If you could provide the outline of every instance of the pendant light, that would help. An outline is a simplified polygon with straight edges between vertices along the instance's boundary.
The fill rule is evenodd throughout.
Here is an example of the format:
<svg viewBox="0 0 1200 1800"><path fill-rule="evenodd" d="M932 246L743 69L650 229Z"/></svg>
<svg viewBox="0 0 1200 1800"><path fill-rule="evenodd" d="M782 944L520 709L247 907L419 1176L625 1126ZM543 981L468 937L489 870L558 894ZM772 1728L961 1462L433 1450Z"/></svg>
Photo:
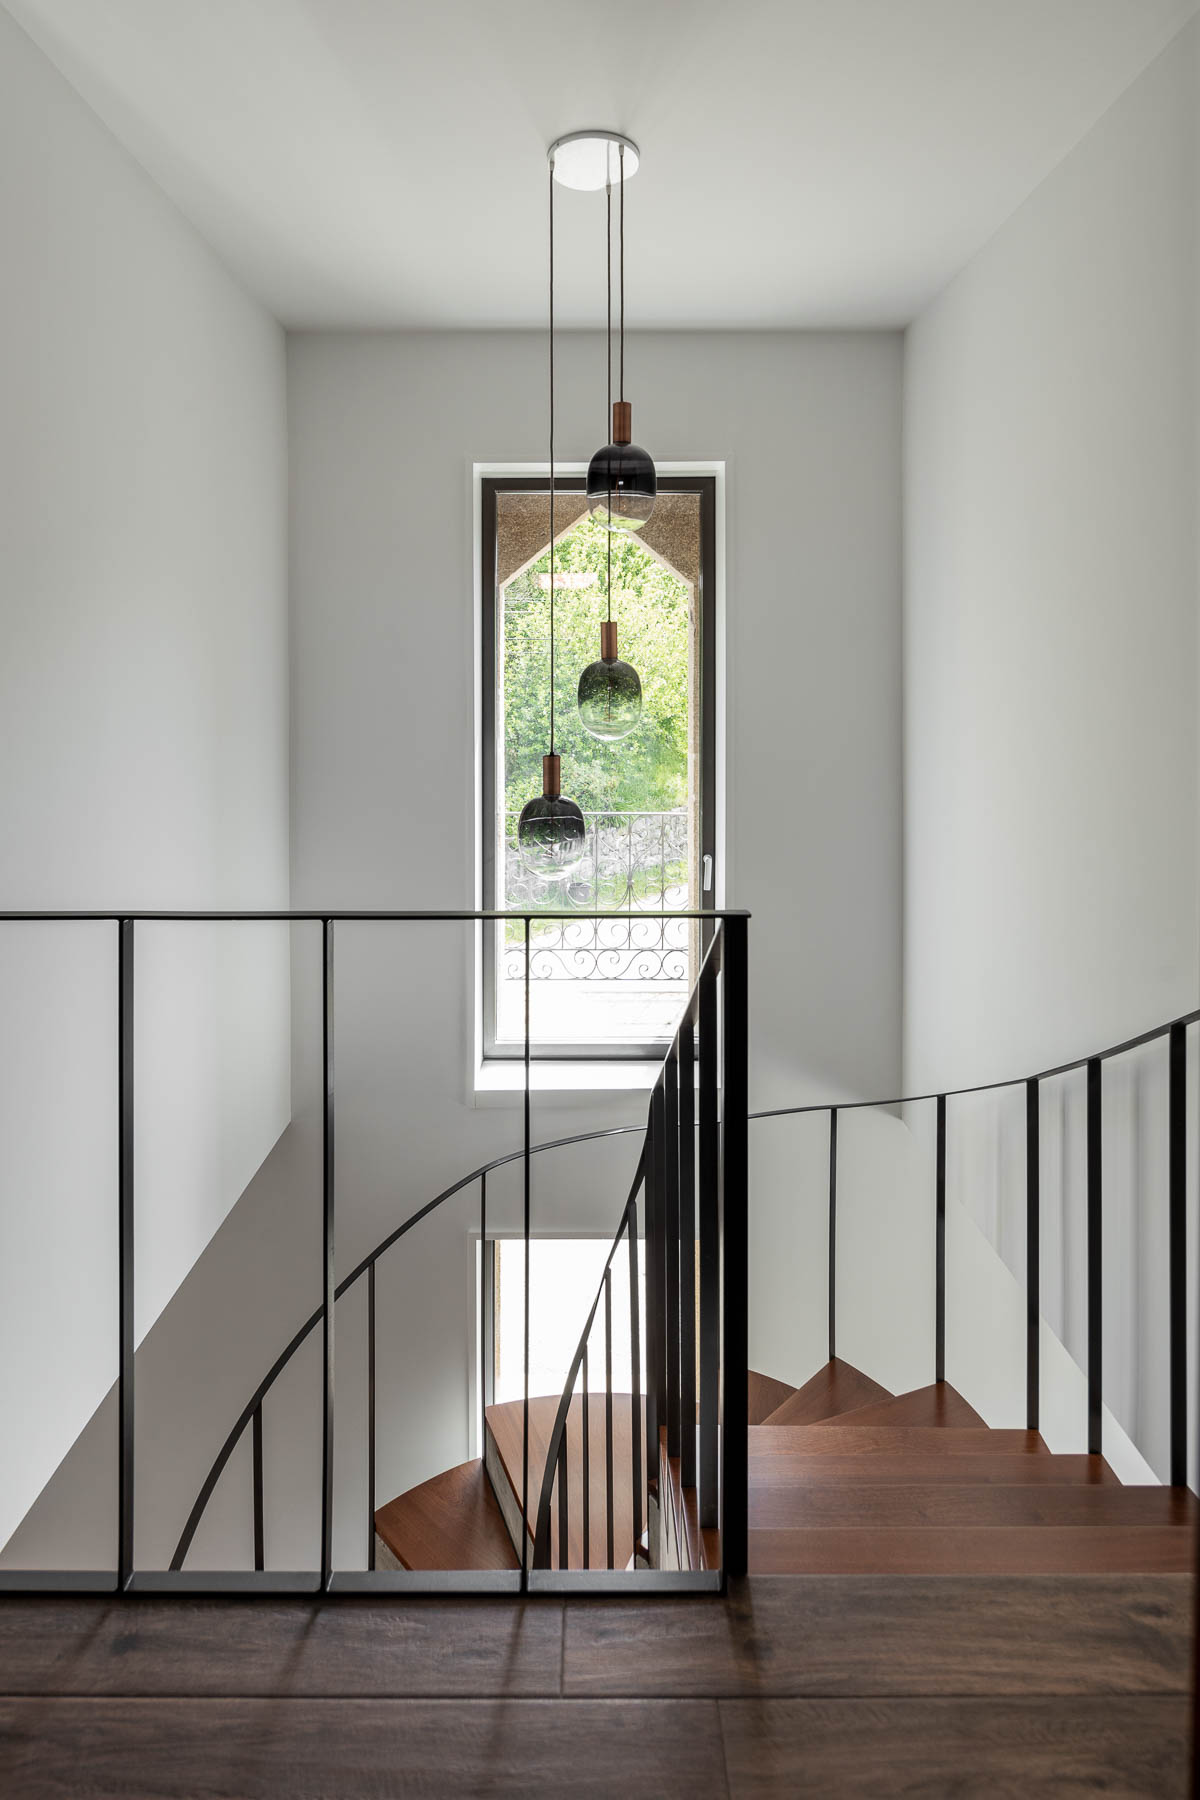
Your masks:
<svg viewBox="0 0 1200 1800"><path fill-rule="evenodd" d="M606 620L600 626L600 658L586 667L579 680L577 697L581 723L591 735L603 741L617 741L628 735L640 720L642 708L642 687L636 668L619 658L617 625L612 616L612 529L606 534L607 598ZM606 185L608 412L612 410L612 375L611 182ZM608 492L606 505L609 518L613 511L613 494Z"/></svg>
<svg viewBox="0 0 1200 1800"><path fill-rule="evenodd" d="M619 141L620 231L620 360L619 399L612 406L612 441L591 458L585 490L595 512L611 530L634 531L642 528L652 516L657 492L657 478L654 464L647 451L632 443L631 406L624 398L624 243L625 141Z"/></svg>
<svg viewBox="0 0 1200 1800"><path fill-rule="evenodd" d="M574 801L561 795L561 760L555 751L555 647L554 624L555 587L554 336L554 158L550 157L549 236L549 453L550 475L549 504L550 528L549 637L550 690L549 695L549 752L543 756L543 793L527 802L518 821L518 845L529 870L546 881L564 881L581 863L585 842L585 826L582 811Z"/></svg>

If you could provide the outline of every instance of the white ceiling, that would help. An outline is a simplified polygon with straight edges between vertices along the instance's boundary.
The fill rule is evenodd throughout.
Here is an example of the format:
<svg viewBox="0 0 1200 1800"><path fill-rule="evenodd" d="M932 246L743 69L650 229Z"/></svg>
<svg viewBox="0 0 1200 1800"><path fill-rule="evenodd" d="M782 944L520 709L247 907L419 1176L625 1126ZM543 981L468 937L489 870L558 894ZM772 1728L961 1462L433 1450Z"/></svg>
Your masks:
<svg viewBox="0 0 1200 1800"><path fill-rule="evenodd" d="M1197 9L1200 0L635 0L80 0L7 0L3 2L242 279L290 326L539 326L545 322L546 143L571 128L611 123L640 142L644 166L627 191L630 327L880 326L905 322L955 273ZM561 315L566 326L600 323L603 305L603 198L558 191Z"/></svg>

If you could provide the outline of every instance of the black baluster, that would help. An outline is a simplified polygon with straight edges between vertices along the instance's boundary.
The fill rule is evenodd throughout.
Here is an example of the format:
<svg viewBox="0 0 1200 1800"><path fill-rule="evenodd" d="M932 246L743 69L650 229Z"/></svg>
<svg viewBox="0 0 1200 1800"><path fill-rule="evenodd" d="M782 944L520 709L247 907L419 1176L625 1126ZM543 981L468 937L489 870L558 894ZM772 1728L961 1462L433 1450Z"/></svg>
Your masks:
<svg viewBox="0 0 1200 1800"><path fill-rule="evenodd" d="M838 1123L838 1107L830 1107L828 1190L828 1295L827 1299L828 1359L832 1362L836 1355L836 1219L837 1197Z"/></svg>
<svg viewBox="0 0 1200 1800"><path fill-rule="evenodd" d="M681 1485L693 1489L697 1483L696 1263L695 1110L695 1051L694 1028L689 1017L680 1030L678 1066L679 1164L678 1209L680 1284L680 1357Z"/></svg>
<svg viewBox="0 0 1200 1800"><path fill-rule="evenodd" d="M1088 1452L1102 1454L1102 1355L1103 1351L1102 1256L1102 1067L1100 1058L1092 1058L1087 1065L1087 1317Z"/></svg>
<svg viewBox="0 0 1200 1800"><path fill-rule="evenodd" d="M558 1567L566 1570L569 1566L569 1511L568 1488L568 1454L569 1416L561 1438L558 1459Z"/></svg>
<svg viewBox="0 0 1200 1800"><path fill-rule="evenodd" d="M130 1586L134 1571L135 1283L134 1177L135 1173L135 993L135 921L121 918L118 929L118 1345L119 1356L118 1395L119 1435L117 1585L121 1592Z"/></svg>
<svg viewBox="0 0 1200 1800"><path fill-rule="evenodd" d="M723 1271L723 1308L722 1559L725 1576L740 1577L746 1573L748 1550L748 969L747 918L735 914L723 921L722 989L724 1037L721 1176L721 1212Z"/></svg>
<svg viewBox="0 0 1200 1800"><path fill-rule="evenodd" d="M254 1571L261 1572L265 1567L265 1542L264 1519L262 1408L260 1403L254 1410L252 1421L253 1534L254 1542Z"/></svg>
<svg viewBox="0 0 1200 1800"><path fill-rule="evenodd" d="M1188 1480L1187 1329L1186 1110L1186 1027L1180 1023L1171 1027L1169 1042L1169 1262L1170 1458L1172 1486L1186 1487Z"/></svg>
<svg viewBox="0 0 1200 1800"><path fill-rule="evenodd" d="M719 1204L720 1125L719 1120L719 1060L717 990L720 944L718 937L699 980L699 1218L700 1246L700 1485L699 1514L701 1529L716 1530L719 1523L721 1302L721 1258Z"/></svg>
<svg viewBox="0 0 1200 1800"><path fill-rule="evenodd" d="M614 1450L613 1425L612 1356L611 1269L606 1269L604 1276L605 1379L606 1540L607 1568L614 1568Z"/></svg>
<svg viewBox="0 0 1200 1800"><path fill-rule="evenodd" d="M946 1095L938 1095L936 1106L936 1251L935 1381L939 1383L945 1382L946 1290Z"/></svg>
<svg viewBox="0 0 1200 1800"><path fill-rule="evenodd" d="M335 1177L334 1098L334 933L331 919L322 920L323 958L323 1018L322 1041L323 1085L323 1383L321 1523L321 1588L328 1591L332 1577L333 1484L334 1480L334 1325L335 1303Z"/></svg>
<svg viewBox="0 0 1200 1800"><path fill-rule="evenodd" d="M664 1197L666 1288L666 1416L668 1457L679 1457L681 1436L680 1401L681 1346L680 1339L679 1136L678 1113L678 1037L668 1054L664 1067L664 1132L665 1142Z"/></svg>
<svg viewBox="0 0 1200 1800"><path fill-rule="evenodd" d="M368 1569L374 1571L377 1565L376 1538L374 1518L376 1486L376 1263L372 1261L367 1270L368 1356L368 1470L367 1474L368 1496Z"/></svg>
<svg viewBox="0 0 1200 1800"><path fill-rule="evenodd" d="M1036 1076L1026 1082L1026 1407L1027 1429L1037 1431L1040 1426L1040 1085Z"/></svg>
<svg viewBox="0 0 1200 1800"><path fill-rule="evenodd" d="M631 1415L631 1458L633 1505L633 1534L636 1558L637 1548L641 1541L643 1521L642 1413L641 1368L640 1290L638 1260L638 1214L636 1201L631 1199L628 1211L628 1224L630 1295Z"/></svg>
<svg viewBox="0 0 1200 1800"><path fill-rule="evenodd" d="M582 1358L582 1395L581 1412L582 1434L582 1502L583 1566L587 1570L590 1566L590 1436L588 1350L585 1342Z"/></svg>

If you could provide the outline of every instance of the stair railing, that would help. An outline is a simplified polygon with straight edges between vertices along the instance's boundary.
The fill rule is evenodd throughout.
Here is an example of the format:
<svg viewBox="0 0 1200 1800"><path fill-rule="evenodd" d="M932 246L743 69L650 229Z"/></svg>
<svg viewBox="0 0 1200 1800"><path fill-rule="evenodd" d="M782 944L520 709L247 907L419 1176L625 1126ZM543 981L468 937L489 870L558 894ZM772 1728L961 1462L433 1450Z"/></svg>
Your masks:
<svg viewBox="0 0 1200 1800"><path fill-rule="evenodd" d="M582 1133L536 1146L531 1140L530 939L535 922L576 918L575 912L454 911L11 911L0 913L0 926L27 924L110 924L116 929L117 1351L117 1515L113 1568L97 1570L0 1570L0 1592L330 1592L394 1585L488 1590L505 1584L483 1572L410 1575L375 1571L374 1496L375 1432L374 1382L375 1266L394 1244L451 1197L478 1181L481 1243L486 1237L487 1177L494 1170L515 1161L524 1164L524 1239L528 1258L532 1157L552 1149L641 1129L632 1125ZM135 1336L134 1331L136 1059L136 928L141 924L310 924L320 926L321 1014L322 1301L285 1346L238 1416L213 1460L166 1571L135 1570ZM334 1050L334 976L336 928L341 923L424 923L436 921L488 926L514 922L524 928L524 1141L521 1148L482 1165L449 1186L399 1225L338 1284L335 1279L336 1180ZM322 1339L320 1573L265 1571L263 1401L299 1348L319 1326ZM334 1455L334 1342L336 1301L365 1275L368 1283L368 1446L367 1572L333 1571ZM643 915L649 921L661 916L715 930L735 975L722 979L732 1016L739 1021L728 1085L733 1163L741 1171L730 1280L742 1284L731 1310L742 1319L740 1362L745 1369L745 972L746 914L686 911ZM219 1479L248 1429L251 1435L254 1572L185 1572L183 1565ZM525 1553L517 1583L523 1592L530 1584L529 1556ZM530 1499L526 1472L520 1504L527 1514ZM528 1467L528 1407L526 1403L525 1438ZM528 1342L524 1385L528 1401Z"/></svg>
<svg viewBox="0 0 1200 1800"><path fill-rule="evenodd" d="M572 1570L571 1492L578 1485L581 1521L577 1566L582 1570L627 1568L639 1556L660 1568L667 1553L673 1568L719 1582L745 1572L747 1549L747 1395L748 1357L746 919L726 918L717 929L650 1097L644 1151L595 1297L567 1372L548 1447L533 1534L535 1572ZM628 1248L631 1392L618 1398L613 1391L613 1264L622 1243ZM604 1554L598 1560L592 1528L592 1396L604 1409ZM628 1495L614 1496L614 1412L619 1398L629 1434ZM638 1273L639 1193L643 1194L645 1282L644 1323ZM604 1369L598 1393L589 1379L596 1360ZM617 1516L630 1527L628 1546L613 1524ZM645 1395L640 1388L641 1346L645 1345ZM601 1357L590 1354L599 1321Z"/></svg>

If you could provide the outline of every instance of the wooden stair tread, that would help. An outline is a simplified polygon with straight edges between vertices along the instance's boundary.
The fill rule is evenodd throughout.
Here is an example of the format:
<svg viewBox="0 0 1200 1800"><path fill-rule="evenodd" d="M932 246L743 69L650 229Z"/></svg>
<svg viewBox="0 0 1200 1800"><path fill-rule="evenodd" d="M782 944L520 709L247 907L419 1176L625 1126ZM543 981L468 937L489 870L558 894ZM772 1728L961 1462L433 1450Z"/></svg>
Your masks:
<svg viewBox="0 0 1200 1800"><path fill-rule="evenodd" d="M836 1420L822 1424L798 1427L765 1426L749 1430L750 1455L873 1455L877 1453L916 1453L932 1456L1015 1454L1049 1456L1048 1448L1038 1432L1000 1428L973 1427L849 1425Z"/></svg>
<svg viewBox="0 0 1200 1800"><path fill-rule="evenodd" d="M1175 1525L1034 1526L790 1529L752 1529L749 1535L750 1573L984 1575L1191 1573L1195 1562L1195 1532Z"/></svg>
<svg viewBox="0 0 1200 1800"><path fill-rule="evenodd" d="M1009 1486L1119 1485L1117 1477L1102 1457L1082 1455L1039 1456L1026 1453L975 1454L950 1456L916 1452L878 1452L872 1455L758 1452L752 1445L749 1458L750 1484L795 1486L837 1484L876 1486L939 1484L971 1484Z"/></svg>
<svg viewBox="0 0 1200 1800"><path fill-rule="evenodd" d="M912 1528L1089 1526L1195 1526L1196 1499L1186 1491L1158 1486L1041 1486L958 1485L941 1482L918 1485L873 1487L866 1481L807 1484L753 1481L749 1493L750 1529L805 1529L876 1528L886 1535L890 1530Z"/></svg>
<svg viewBox="0 0 1200 1800"><path fill-rule="evenodd" d="M762 1423L771 1427L808 1425L877 1402L892 1399L891 1393L843 1359L830 1360L805 1383L780 1404Z"/></svg>
<svg viewBox="0 0 1200 1800"><path fill-rule="evenodd" d="M986 1422L949 1383L941 1382L859 1407L842 1415L840 1425L872 1425L887 1426L914 1425L986 1428Z"/></svg>
<svg viewBox="0 0 1200 1800"><path fill-rule="evenodd" d="M520 1565L481 1460L475 1459L435 1476L392 1500L375 1512L375 1531L402 1568L413 1570L515 1569Z"/></svg>
<svg viewBox="0 0 1200 1800"><path fill-rule="evenodd" d="M759 1426L775 1410L782 1405L797 1391L792 1385L754 1371L748 1371L748 1421L751 1426Z"/></svg>
<svg viewBox="0 0 1200 1800"><path fill-rule="evenodd" d="M632 1395L613 1393L613 1567L625 1569L634 1553L632 1505ZM607 1568L605 1395L592 1392L589 1404L589 1567ZM523 1458L523 1401L513 1401L486 1408L486 1426L515 1503L515 1515L519 1529ZM581 1570L585 1565L584 1554L582 1472L583 1454L582 1395L573 1396L567 1425L568 1501L568 1568ZM531 1396L529 1403L529 1499L526 1526L532 1541L543 1476L560 1398L553 1396ZM560 1567L557 1494L551 1506L551 1559L555 1568ZM643 1525L645 1521L645 1468L643 1472Z"/></svg>

